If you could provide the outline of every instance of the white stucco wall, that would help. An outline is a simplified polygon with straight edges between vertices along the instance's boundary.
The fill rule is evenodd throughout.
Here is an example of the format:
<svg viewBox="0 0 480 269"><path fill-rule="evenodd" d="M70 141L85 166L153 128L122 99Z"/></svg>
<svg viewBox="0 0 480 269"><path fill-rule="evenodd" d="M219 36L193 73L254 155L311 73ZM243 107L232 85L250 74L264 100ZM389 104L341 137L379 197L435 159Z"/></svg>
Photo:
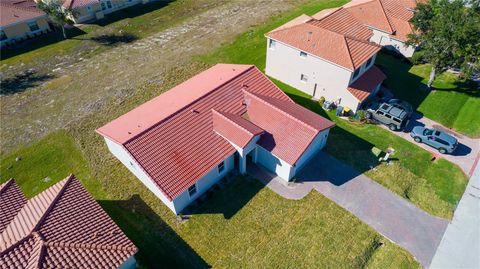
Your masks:
<svg viewBox="0 0 480 269"><path fill-rule="evenodd" d="M134 159L123 146L116 143L107 138L105 138L106 143L108 148L112 154L126 166L146 187L152 192L171 210L175 213L175 208L173 202L168 199L158 187L150 178L142 168L138 164Z"/></svg>
<svg viewBox="0 0 480 269"><path fill-rule="evenodd" d="M303 167L316 153L322 149L323 149L326 144L328 137L330 128L319 133L314 139L310 145L299 160L297 162L295 168L294 174L295 174L300 171Z"/></svg>
<svg viewBox="0 0 480 269"><path fill-rule="evenodd" d="M291 165L275 156L270 152L260 146L257 146L257 164L259 164L268 170L276 174L284 180L289 181L293 177L292 172L292 167Z"/></svg>
<svg viewBox="0 0 480 269"><path fill-rule="evenodd" d="M390 37L389 34L375 29L371 29L373 33L373 35L370 40L371 41L383 46L388 49L394 49L396 50L406 57L411 57L415 51L415 47L413 46L408 46L404 44L405 43L401 41Z"/></svg>
<svg viewBox="0 0 480 269"><path fill-rule="evenodd" d="M289 85L317 98L323 96L328 100L333 100L341 98L349 83L352 72L346 69L310 54L305 58L300 57L300 50L276 41L275 49L268 48L268 43L270 39L267 39L266 74ZM308 82L301 81L301 74L308 75ZM314 95L315 84L317 84L316 90Z"/></svg>
<svg viewBox="0 0 480 269"><path fill-rule="evenodd" d="M189 195L187 190L174 199L173 203L175 208L175 213L179 213L188 205L199 197L209 189L222 178L230 171L234 169L234 156L233 154L224 160L225 164L225 169L219 174L216 166L204 176L196 182L197 192L191 198Z"/></svg>

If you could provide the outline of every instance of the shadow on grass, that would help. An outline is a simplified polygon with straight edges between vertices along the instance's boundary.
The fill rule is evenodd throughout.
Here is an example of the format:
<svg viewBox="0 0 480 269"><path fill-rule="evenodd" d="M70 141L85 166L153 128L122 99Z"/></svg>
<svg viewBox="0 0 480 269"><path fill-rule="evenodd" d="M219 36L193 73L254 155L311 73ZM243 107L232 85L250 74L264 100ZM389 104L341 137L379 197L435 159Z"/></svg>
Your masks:
<svg viewBox="0 0 480 269"><path fill-rule="evenodd" d="M110 13L105 15L105 17L99 20L91 22L90 24L95 24L101 26L106 26L117 21L122 20L126 18L132 18L143 15L158 9L163 8L176 0L157 0L144 4L137 4L133 6L120 10Z"/></svg>
<svg viewBox="0 0 480 269"><path fill-rule="evenodd" d="M115 45L130 43L138 39L139 38L135 35L129 34L110 34L106 35L102 35L94 37L91 38L91 40L99 44L106 46L117 46Z"/></svg>
<svg viewBox="0 0 480 269"><path fill-rule="evenodd" d="M1 49L1 60L5 60L12 57L28 52L35 50L39 48L66 40L63 37L61 29L57 29L52 32L23 42L11 47ZM79 28L75 27L71 27L70 29L66 29L67 34L68 38L72 39L78 36L86 34L87 33Z"/></svg>
<svg viewBox="0 0 480 269"><path fill-rule="evenodd" d="M26 71L28 72L21 73L11 78L7 78L2 80L0 90L0 95L9 95L22 92L31 87L37 86L48 80L52 79L56 76L48 74L39 74L33 71Z"/></svg>
<svg viewBox="0 0 480 269"><path fill-rule="evenodd" d="M136 194L129 199L116 201L106 200L99 201L100 205L105 209L122 230L134 243L138 247L139 251L135 256L140 266L147 268L210 268L210 266L164 221Z"/></svg>
<svg viewBox="0 0 480 269"><path fill-rule="evenodd" d="M225 219L230 219L248 203L263 187L262 185L255 181L249 181L247 185L243 181L250 180L244 176L237 176L233 175L223 179L216 184L208 191L200 197L190 206L184 210L184 214L190 215L207 214L222 214Z"/></svg>

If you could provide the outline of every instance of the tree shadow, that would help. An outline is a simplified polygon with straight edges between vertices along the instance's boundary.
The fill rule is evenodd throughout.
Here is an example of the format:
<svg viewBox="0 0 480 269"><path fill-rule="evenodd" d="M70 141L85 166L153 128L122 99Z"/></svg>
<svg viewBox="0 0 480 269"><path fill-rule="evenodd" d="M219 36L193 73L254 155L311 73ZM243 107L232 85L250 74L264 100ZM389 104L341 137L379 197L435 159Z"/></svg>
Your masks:
<svg viewBox="0 0 480 269"><path fill-rule="evenodd" d="M1 60L5 60L12 57L28 52L59 42L64 41L63 35L61 29L55 29L55 30L47 34L42 35L37 37L20 42L13 46L1 48ZM73 39L74 37L86 34L87 33L77 27L71 27L66 30L68 37Z"/></svg>
<svg viewBox="0 0 480 269"><path fill-rule="evenodd" d="M137 195L134 195L127 200L106 200L98 201L102 207L119 226L129 239L138 247L139 251L135 256L140 266L148 268L210 268L210 266L163 220Z"/></svg>
<svg viewBox="0 0 480 269"><path fill-rule="evenodd" d="M109 34L92 37L93 38L89 39L99 44L106 46L115 46L120 44L124 44L133 42L139 38L135 35L125 33L123 34Z"/></svg>
<svg viewBox="0 0 480 269"><path fill-rule="evenodd" d="M158 9L163 8L167 6L176 0L157 0L144 4L140 3L127 8L122 9L105 15L105 17L99 20L93 21L89 23L87 22L84 24L93 24L101 26L106 26L112 23L122 20L126 18L132 18L143 15Z"/></svg>
<svg viewBox="0 0 480 269"><path fill-rule="evenodd" d="M248 203L263 187L262 185L257 182L252 180L247 176L232 175L232 176L223 178L223 179L213 186L193 203L182 212L187 215L210 214L223 214L225 219L230 219Z"/></svg>
<svg viewBox="0 0 480 269"><path fill-rule="evenodd" d="M0 95L9 95L22 92L29 88L37 86L48 80L52 79L56 76L49 74L39 74L34 71L28 71L18 74L11 78L2 79L0 89Z"/></svg>

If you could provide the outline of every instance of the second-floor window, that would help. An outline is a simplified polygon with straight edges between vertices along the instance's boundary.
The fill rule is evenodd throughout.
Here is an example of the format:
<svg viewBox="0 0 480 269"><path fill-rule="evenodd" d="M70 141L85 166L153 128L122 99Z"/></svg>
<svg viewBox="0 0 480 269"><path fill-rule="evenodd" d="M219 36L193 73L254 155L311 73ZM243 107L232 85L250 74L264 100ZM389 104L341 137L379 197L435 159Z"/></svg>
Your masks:
<svg viewBox="0 0 480 269"><path fill-rule="evenodd" d="M353 74L353 79L356 79L360 72L360 68L359 68L355 70Z"/></svg>
<svg viewBox="0 0 480 269"><path fill-rule="evenodd" d="M367 67L369 67L371 64L373 60L373 58L371 58L367 61L366 66Z"/></svg>
<svg viewBox="0 0 480 269"><path fill-rule="evenodd" d="M269 48L273 50L274 48L275 50L276 45L276 41L271 39L269 41Z"/></svg>
<svg viewBox="0 0 480 269"><path fill-rule="evenodd" d="M304 74L301 74L301 76L300 80L305 83L308 81L308 76Z"/></svg>
<svg viewBox="0 0 480 269"><path fill-rule="evenodd" d="M300 57L303 58L307 58L307 53L302 51L300 53Z"/></svg>
<svg viewBox="0 0 480 269"><path fill-rule="evenodd" d="M31 32L39 30L39 28L38 24L34 21L35 22L29 22L28 25L30 29L30 31L33 31Z"/></svg>
<svg viewBox="0 0 480 269"><path fill-rule="evenodd" d="M225 169L225 164L226 163L222 162L217 166L218 170L218 173L222 173Z"/></svg>
<svg viewBox="0 0 480 269"><path fill-rule="evenodd" d="M197 191L196 184L194 184L188 188L188 193L190 197L191 197L197 193Z"/></svg>
<svg viewBox="0 0 480 269"><path fill-rule="evenodd" d="M7 37L4 31L2 30L0 30L0 41L6 40L7 38Z"/></svg>

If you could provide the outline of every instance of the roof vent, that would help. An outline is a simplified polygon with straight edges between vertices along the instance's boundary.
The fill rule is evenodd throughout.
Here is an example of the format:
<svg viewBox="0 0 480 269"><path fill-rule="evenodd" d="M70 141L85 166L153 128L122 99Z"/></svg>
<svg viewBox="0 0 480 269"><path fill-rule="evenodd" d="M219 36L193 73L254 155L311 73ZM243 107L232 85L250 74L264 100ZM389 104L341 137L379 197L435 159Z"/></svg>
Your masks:
<svg viewBox="0 0 480 269"><path fill-rule="evenodd" d="M191 112L197 114L201 113L200 112L200 111L193 109L192 108Z"/></svg>
<svg viewBox="0 0 480 269"><path fill-rule="evenodd" d="M307 34L307 41L310 41L312 36L313 32L309 31Z"/></svg>
<svg viewBox="0 0 480 269"><path fill-rule="evenodd" d="M248 89L249 87L246 83L242 83L242 88L244 89Z"/></svg>

